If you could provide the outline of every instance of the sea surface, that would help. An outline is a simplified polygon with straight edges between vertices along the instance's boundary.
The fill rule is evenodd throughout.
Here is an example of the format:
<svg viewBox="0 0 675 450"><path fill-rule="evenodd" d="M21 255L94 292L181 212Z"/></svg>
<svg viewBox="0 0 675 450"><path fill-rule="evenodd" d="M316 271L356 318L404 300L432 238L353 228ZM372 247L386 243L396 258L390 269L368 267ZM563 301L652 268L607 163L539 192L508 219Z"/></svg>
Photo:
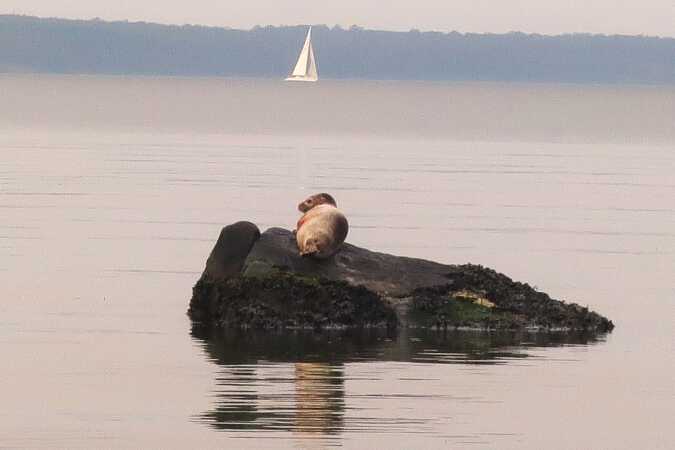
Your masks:
<svg viewBox="0 0 675 450"><path fill-rule="evenodd" d="M675 87L331 81L299 85L267 80L17 75L0 75L0 448L280 448L673 449L675 438ZM215 334L192 326L186 314L191 292L222 226L246 218L264 227L292 227L298 216L294 206L308 194L324 191L333 194L351 222L349 242L375 250L454 263L484 264L563 300L578 302L612 318L617 328L606 336L459 332Z"/></svg>

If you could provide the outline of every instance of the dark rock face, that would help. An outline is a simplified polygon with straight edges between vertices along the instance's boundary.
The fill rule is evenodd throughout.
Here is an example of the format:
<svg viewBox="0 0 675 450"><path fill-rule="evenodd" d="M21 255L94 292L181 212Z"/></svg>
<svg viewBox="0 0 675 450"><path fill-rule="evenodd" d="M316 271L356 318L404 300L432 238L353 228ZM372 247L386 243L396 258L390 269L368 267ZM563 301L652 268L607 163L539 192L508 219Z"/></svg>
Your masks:
<svg viewBox="0 0 675 450"><path fill-rule="evenodd" d="M531 328L553 330L587 330L603 332L610 331L615 326L608 319L579 305L566 303L552 299L546 294L535 290L527 284L516 282L502 274L490 269L474 265L449 266L448 276L451 282L443 286L420 288L413 291L410 310L417 314L417 321L423 323L440 327L473 327L477 326L488 329L518 329ZM482 298L494 306L486 308L477 303Z"/></svg>
<svg viewBox="0 0 675 450"><path fill-rule="evenodd" d="M218 285L231 278L236 277L240 274L247 256L255 243L260 237L260 232L257 226L250 222L241 221L227 226L222 229L216 244L207 260L206 266L200 279L193 289L193 295L188 313L192 319L198 322L211 320L217 314L219 301Z"/></svg>
<svg viewBox="0 0 675 450"><path fill-rule="evenodd" d="M219 236L218 240L207 261L204 275L214 280L230 278L239 274L250 251L254 244L260 237L260 232L257 226L251 222L241 221L223 228Z"/></svg>
<svg viewBox="0 0 675 450"><path fill-rule="evenodd" d="M338 278L319 277L311 273L311 267L328 261L304 259L299 256L294 237L290 231L278 229L269 230L261 237L257 226L249 222L239 222L223 228L216 244L209 257L203 274L193 289L193 295L188 313L194 321L229 328L256 328L260 329L305 328L396 327L397 319L394 310L375 292L364 287L351 284ZM277 261L284 261L292 257L299 263L304 263L308 271L305 276L275 267ZM274 258L275 242L284 244L278 258ZM250 253L256 253L259 258L251 258Z"/></svg>
<svg viewBox="0 0 675 450"><path fill-rule="evenodd" d="M241 222L224 228L210 257L203 275L194 288L189 313L193 321L229 328L262 328L267 329L300 328L392 327L399 325L418 327L501 329L555 329L605 332L614 328L611 321L581 306L557 301L525 284L516 282L490 269L474 265L445 265L429 261L378 253L345 243L340 252L331 259L321 260L300 257L293 234L288 230L273 228L260 235L254 224Z"/></svg>
<svg viewBox="0 0 675 450"><path fill-rule="evenodd" d="M198 284L199 289L209 293L205 296L210 299L211 317L215 318L215 325L227 328L288 329L309 328L315 329L328 328L341 328L396 327L397 319L392 308L384 302L378 294L360 286L354 286L342 281L304 278L287 272L279 271L270 276L262 277L234 277L222 283L211 283L202 279Z"/></svg>
<svg viewBox="0 0 675 450"><path fill-rule="evenodd" d="M447 284L448 266L425 260L396 256L374 252L345 243L340 250L333 258L324 261L299 257L294 235L290 231L279 228L272 228L265 231L246 259L245 267L258 261L299 274L336 280L342 280L354 285L362 285L371 290L393 296L401 296L419 287Z"/></svg>

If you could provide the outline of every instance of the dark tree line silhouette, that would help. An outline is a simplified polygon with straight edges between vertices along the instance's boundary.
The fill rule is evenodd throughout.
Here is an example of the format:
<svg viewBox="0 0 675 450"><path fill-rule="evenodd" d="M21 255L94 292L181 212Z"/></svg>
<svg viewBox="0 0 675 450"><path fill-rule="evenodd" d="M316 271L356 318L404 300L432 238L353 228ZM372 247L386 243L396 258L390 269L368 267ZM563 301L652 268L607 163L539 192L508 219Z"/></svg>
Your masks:
<svg viewBox="0 0 675 450"><path fill-rule="evenodd" d="M470 34L409 31L405 32L373 31L355 27L349 28L314 26L313 36L320 76L328 78L402 79L407 80L476 80L491 81L601 83L675 83L675 39L639 36L616 36L577 34L550 36L518 33L498 34ZM247 30L193 26L174 26L143 23L68 20L9 15L0 15L0 72L128 74L199 76L285 77L291 69L305 36L306 27L257 27Z"/></svg>

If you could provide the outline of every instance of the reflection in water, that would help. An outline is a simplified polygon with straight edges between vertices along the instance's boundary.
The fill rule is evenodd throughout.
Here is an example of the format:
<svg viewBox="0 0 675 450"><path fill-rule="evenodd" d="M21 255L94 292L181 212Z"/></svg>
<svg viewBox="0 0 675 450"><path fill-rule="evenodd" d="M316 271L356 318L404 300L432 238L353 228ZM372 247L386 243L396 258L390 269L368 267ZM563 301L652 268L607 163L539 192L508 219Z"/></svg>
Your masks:
<svg viewBox="0 0 675 450"><path fill-rule="evenodd" d="M300 434L338 434L342 427L344 407L344 367L340 365L333 365L326 363L307 363L297 362L295 366L295 403L296 409L293 430Z"/></svg>
<svg viewBox="0 0 675 450"><path fill-rule="evenodd" d="M470 366L507 364L533 357L527 349L571 345L589 345L603 340L602 336L583 334L553 334L518 332L492 333L460 331L405 330L395 333L381 330L265 333L211 330L195 326L191 334L203 347L208 357L222 368L217 380L215 409L200 415L198 419L221 431L290 431L297 437L305 438L338 436L342 431L377 430L417 431L431 420L418 417L361 417L351 420L346 418L346 397L351 397L345 388L346 368L349 364L364 362L427 364L460 364ZM430 392L427 396L450 401L467 400Z"/></svg>
<svg viewBox="0 0 675 450"><path fill-rule="evenodd" d="M341 430L344 407L344 368L340 365L334 366L327 363L295 363L292 372L278 364L262 364L256 365L228 366L217 379L218 389L216 397L216 409L203 415L199 418L219 430L269 430L292 431L302 435L326 435L337 434Z"/></svg>

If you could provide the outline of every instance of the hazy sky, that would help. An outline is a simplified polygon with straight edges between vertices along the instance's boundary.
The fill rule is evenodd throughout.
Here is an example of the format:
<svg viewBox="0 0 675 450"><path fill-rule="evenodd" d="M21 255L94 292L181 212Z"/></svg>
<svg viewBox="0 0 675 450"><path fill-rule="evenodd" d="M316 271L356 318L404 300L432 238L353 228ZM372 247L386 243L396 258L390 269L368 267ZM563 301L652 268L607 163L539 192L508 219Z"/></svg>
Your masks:
<svg viewBox="0 0 675 450"><path fill-rule="evenodd" d="M329 0L192 0L188 1L168 0L0 0L0 13L77 18L127 19L179 24L187 23L247 28L257 24L265 25L323 23L330 25L339 24L345 27L356 24L369 28L396 30L415 28L422 30L492 32L520 31L553 34L568 32L584 32L675 36L675 0Z"/></svg>

